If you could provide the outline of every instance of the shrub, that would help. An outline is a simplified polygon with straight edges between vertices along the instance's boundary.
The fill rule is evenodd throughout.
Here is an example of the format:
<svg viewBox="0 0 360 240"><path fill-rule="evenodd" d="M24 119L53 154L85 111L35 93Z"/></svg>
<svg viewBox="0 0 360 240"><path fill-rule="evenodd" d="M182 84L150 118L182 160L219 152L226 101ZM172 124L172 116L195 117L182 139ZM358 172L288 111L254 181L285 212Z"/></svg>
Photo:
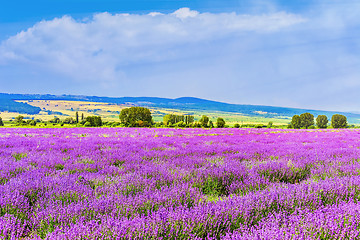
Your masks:
<svg viewBox="0 0 360 240"><path fill-rule="evenodd" d="M4 124L2 118L0 116L0 126L4 126Z"/></svg>
<svg viewBox="0 0 360 240"><path fill-rule="evenodd" d="M89 122L85 122L84 127L91 127L91 123Z"/></svg>
<svg viewBox="0 0 360 240"><path fill-rule="evenodd" d="M36 124L37 124L35 120L31 120L28 124L31 126L36 126Z"/></svg>
<svg viewBox="0 0 360 240"><path fill-rule="evenodd" d="M225 122L223 118L217 118L217 122L216 123L218 128L223 128L225 126Z"/></svg>
<svg viewBox="0 0 360 240"><path fill-rule="evenodd" d="M240 126L237 122L235 125L234 123L234 128L240 128Z"/></svg>
<svg viewBox="0 0 360 240"><path fill-rule="evenodd" d="M182 128L186 126L185 122L181 121L177 123L176 124L177 127L181 127Z"/></svg>

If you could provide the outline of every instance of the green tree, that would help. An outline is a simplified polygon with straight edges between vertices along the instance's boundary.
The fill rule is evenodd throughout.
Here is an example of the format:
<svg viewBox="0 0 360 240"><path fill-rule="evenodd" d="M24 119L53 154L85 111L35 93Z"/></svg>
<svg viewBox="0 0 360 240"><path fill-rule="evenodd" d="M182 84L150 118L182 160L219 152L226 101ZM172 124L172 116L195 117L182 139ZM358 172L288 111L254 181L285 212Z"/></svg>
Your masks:
<svg viewBox="0 0 360 240"><path fill-rule="evenodd" d="M336 114L332 116L331 121L331 126L334 128L346 128L347 126L347 120L346 116L338 114Z"/></svg>
<svg viewBox="0 0 360 240"><path fill-rule="evenodd" d="M74 124L76 121L71 117L67 117L69 118L65 118L63 121L63 123L68 124Z"/></svg>
<svg viewBox="0 0 360 240"><path fill-rule="evenodd" d="M199 122L201 126L202 127L206 127L204 128L208 127L209 117L208 117L205 115L203 115L199 121Z"/></svg>
<svg viewBox="0 0 360 240"><path fill-rule="evenodd" d="M89 116L86 118L86 122L90 123L90 125L88 124L85 126L98 127L102 126L102 121L100 116Z"/></svg>
<svg viewBox="0 0 360 240"><path fill-rule="evenodd" d="M82 122L84 119L84 113L82 113L81 118Z"/></svg>
<svg viewBox="0 0 360 240"><path fill-rule="evenodd" d="M15 122L18 126L19 125L25 124L25 121L23 119L25 118L21 115L17 115L19 116L15 117Z"/></svg>
<svg viewBox="0 0 360 240"><path fill-rule="evenodd" d="M327 116L325 115L319 115L316 119L316 124L318 128L327 128L328 120Z"/></svg>
<svg viewBox="0 0 360 240"><path fill-rule="evenodd" d="M4 126L4 124L2 118L0 116L0 126Z"/></svg>
<svg viewBox="0 0 360 240"><path fill-rule="evenodd" d="M307 112L308 113L304 113L300 115L301 124L301 128L306 128L307 130L310 126L314 125L314 116L312 114Z"/></svg>
<svg viewBox="0 0 360 240"><path fill-rule="evenodd" d="M142 107L130 107L132 108L127 108L122 110L120 113L119 118L122 124L123 124L127 127L146 127L151 126L152 122L152 118L150 110L146 108Z"/></svg>
<svg viewBox="0 0 360 240"><path fill-rule="evenodd" d="M61 119L60 121L60 118L56 117L53 118L55 119L50 120L50 123L60 123Z"/></svg>
<svg viewBox="0 0 360 240"><path fill-rule="evenodd" d="M214 128L214 125L212 121L210 119L208 126L210 128Z"/></svg>
<svg viewBox="0 0 360 240"><path fill-rule="evenodd" d="M240 128L240 124L236 123L234 124L234 128Z"/></svg>
<svg viewBox="0 0 360 240"><path fill-rule="evenodd" d="M79 116L78 112L76 112L75 117L76 124L77 123L79 123Z"/></svg>
<svg viewBox="0 0 360 240"><path fill-rule="evenodd" d="M190 124L194 123L194 116L192 115L186 115L185 117L185 121L186 125L190 125Z"/></svg>
<svg viewBox="0 0 360 240"><path fill-rule="evenodd" d="M218 119L217 117L217 123L216 121L217 128L221 128L225 127L225 120L224 119L219 117Z"/></svg>
<svg viewBox="0 0 360 240"><path fill-rule="evenodd" d="M296 129L300 129L301 127L301 119L299 115L294 115L292 118L291 124L292 128Z"/></svg>

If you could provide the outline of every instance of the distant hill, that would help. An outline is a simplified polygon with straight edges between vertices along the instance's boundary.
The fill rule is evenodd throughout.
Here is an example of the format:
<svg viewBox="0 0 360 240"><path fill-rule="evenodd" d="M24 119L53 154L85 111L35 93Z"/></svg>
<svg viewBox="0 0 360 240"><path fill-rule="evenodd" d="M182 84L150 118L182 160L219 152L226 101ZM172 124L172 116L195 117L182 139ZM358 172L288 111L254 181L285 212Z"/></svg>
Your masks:
<svg viewBox="0 0 360 240"><path fill-rule="evenodd" d="M0 98L0 112L6 112L4 111L11 112L15 112L31 114L37 114L42 110L38 107L32 106L28 104L24 103L18 102L13 101L12 99Z"/></svg>
<svg viewBox="0 0 360 240"><path fill-rule="evenodd" d="M20 113L37 114L41 109L25 103L16 102L13 100L55 100L78 101L96 102L120 104L125 104L131 106L140 106L156 108L171 109L176 109L184 111L224 112L241 114L245 116L253 117L272 118L289 118L296 114L300 114L306 112L312 113L315 117L318 115L327 115L330 120L332 115L337 113L345 115L348 119L348 123L356 124L360 124L360 114L343 112L337 112L317 110L292 108L255 105L232 104L214 101L191 97L183 97L174 99L151 97L121 97L117 98L113 97L84 96L78 95L52 95L48 94L44 95L38 94L12 94L0 93L0 111L15 111Z"/></svg>

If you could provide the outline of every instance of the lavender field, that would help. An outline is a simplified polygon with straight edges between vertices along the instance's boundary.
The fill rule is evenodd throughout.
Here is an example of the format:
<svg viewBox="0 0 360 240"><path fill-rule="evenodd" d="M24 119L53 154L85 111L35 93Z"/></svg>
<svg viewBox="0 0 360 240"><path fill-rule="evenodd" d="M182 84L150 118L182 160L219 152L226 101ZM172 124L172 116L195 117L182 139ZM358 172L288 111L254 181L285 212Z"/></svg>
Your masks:
<svg viewBox="0 0 360 240"><path fill-rule="evenodd" d="M360 239L360 130L286 130L264 129L108 129L5 129L0 130L0 239Z"/></svg>

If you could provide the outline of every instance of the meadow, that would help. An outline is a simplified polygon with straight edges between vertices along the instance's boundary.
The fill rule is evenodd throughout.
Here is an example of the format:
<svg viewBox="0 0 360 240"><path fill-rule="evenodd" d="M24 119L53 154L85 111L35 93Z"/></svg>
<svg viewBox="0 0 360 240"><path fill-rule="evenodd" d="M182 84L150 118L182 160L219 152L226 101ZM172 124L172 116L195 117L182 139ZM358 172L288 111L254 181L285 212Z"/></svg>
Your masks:
<svg viewBox="0 0 360 240"><path fill-rule="evenodd" d="M360 239L360 131L355 129L303 130L256 129L200 129L64 128L1 128L0 133L0 239Z"/></svg>

